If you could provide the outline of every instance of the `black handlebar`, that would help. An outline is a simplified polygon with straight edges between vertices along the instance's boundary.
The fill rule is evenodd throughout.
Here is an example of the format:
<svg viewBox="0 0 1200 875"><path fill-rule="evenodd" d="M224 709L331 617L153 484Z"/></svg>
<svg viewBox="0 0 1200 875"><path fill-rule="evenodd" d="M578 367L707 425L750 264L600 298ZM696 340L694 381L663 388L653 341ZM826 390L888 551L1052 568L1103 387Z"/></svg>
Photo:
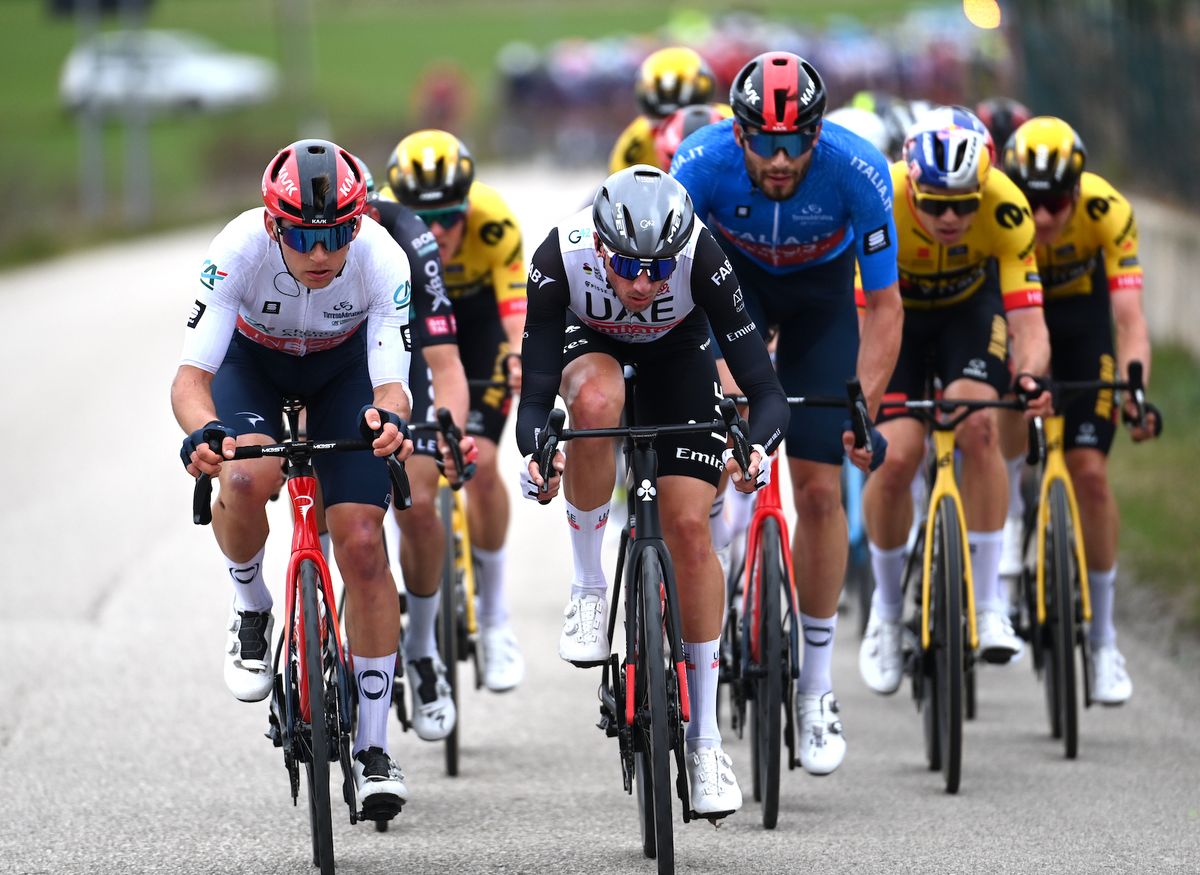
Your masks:
<svg viewBox="0 0 1200 875"><path fill-rule="evenodd" d="M342 452L372 450L372 441L361 438L326 441L299 441L279 444L242 446L237 448L232 458L222 461L237 461L267 457L281 457L293 463L306 463L314 456L332 452ZM408 509L412 504L410 485L403 463L390 454L385 459L395 498L397 509ZM202 473L196 480L193 499L193 520L196 525L208 525L211 521L211 476ZM209 437L208 444L217 454L221 454L221 440Z"/></svg>
<svg viewBox="0 0 1200 875"><path fill-rule="evenodd" d="M543 493L548 491L551 478L558 476L558 472L553 468L553 460L561 437L566 415L564 411L558 408L553 408L549 413L545 427L537 436L540 447L537 457L539 472L544 480L538 492ZM548 504L550 499L543 500L539 499L540 504Z"/></svg>
<svg viewBox="0 0 1200 875"><path fill-rule="evenodd" d="M745 419L740 416L733 400L729 398L722 398L718 405L726 430L732 441L733 458L741 469L743 477L748 477L748 469L750 465L751 446L748 438L749 426ZM767 464L765 458L761 464Z"/></svg>
<svg viewBox="0 0 1200 875"><path fill-rule="evenodd" d="M860 381L855 377L847 380L846 385L849 406L851 426L854 436L854 448L859 449L865 449L868 455L874 455L873 444L870 434L869 418L866 400L861 387Z"/></svg>

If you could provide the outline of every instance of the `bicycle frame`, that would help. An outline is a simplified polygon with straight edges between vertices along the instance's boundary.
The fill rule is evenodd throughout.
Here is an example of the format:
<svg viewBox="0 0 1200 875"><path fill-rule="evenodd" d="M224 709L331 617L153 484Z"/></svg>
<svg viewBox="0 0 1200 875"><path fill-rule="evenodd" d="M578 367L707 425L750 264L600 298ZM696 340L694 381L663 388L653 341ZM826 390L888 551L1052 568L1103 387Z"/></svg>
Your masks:
<svg viewBox="0 0 1200 875"><path fill-rule="evenodd" d="M1080 593L1083 619L1086 623L1091 621L1090 593L1079 512L1071 479L1065 462L1064 443L1065 418L1061 415L1049 417L1043 420L1043 430L1045 443L1045 457L1040 485L1037 515L1036 590L1038 625L1044 625L1046 621L1045 577L1046 533L1050 515L1049 495L1052 484L1057 481L1063 483L1070 511L1076 560L1080 578Z"/></svg>
<svg viewBox="0 0 1200 875"><path fill-rule="evenodd" d="M465 504L461 490L452 490L449 481L443 477L440 482L440 488L451 489L452 510L448 534L452 537L455 532L460 533L462 552L456 558L462 573L467 631L469 636L475 636L478 632L475 602L476 587L474 573L474 564L471 560L470 552L471 546L468 520Z"/></svg>
<svg viewBox="0 0 1200 875"><path fill-rule="evenodd" d="M752 660L760 665L763 661L761 637L762 628L757 591L761 576L761 569L757 563L758 550L763 522L771 517L776 520L780 530L780 550L789 583L788 608L793 618L800 617L788 526L781 504L781 491L778 477L772 477L771 481L758 492L747 540L742 603L742 615L752 617L749 647ZM794 681L798 676L799 658L799 623L789 623L792 673Z"/></svg>
<svg viewBox="0 0 1200 875"><path fill-rule="evenodd" d="M954 473L955 438L953 429L939 429L935 423L932 433L934 442L935 466L935 478L927 501L930 512L926 514L922 565L921 622L921 646L923 651L930 650L930 614L933 538L936 515L933 511L942 497L949 496L954 502L963 545L968 544L966 523L961 496ZM963 563L970 648L978 649L972 567L969 560Z"/></svg>

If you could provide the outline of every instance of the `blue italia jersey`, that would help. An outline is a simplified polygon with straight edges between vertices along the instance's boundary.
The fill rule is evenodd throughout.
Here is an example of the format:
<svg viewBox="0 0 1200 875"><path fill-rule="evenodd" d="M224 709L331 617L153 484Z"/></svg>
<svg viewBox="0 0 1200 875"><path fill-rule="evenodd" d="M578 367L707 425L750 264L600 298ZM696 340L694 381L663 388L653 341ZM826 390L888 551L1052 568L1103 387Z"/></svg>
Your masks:
<svg viewBox="0 0 1200 875"><path fill-rule="evenodd" d="M713 233L722 236L770 274L783 275L831 260L854 244L866 291L876 291L897 282L897 238L892 212L893 188L886 158L867 141L828 120L824 122L808 171L794 195L786 201L772 201L753 185L745 166L744 154L733 135L733 118L703 127L683 141L676 153L670 172L687 188L697 212Z"/></svg>

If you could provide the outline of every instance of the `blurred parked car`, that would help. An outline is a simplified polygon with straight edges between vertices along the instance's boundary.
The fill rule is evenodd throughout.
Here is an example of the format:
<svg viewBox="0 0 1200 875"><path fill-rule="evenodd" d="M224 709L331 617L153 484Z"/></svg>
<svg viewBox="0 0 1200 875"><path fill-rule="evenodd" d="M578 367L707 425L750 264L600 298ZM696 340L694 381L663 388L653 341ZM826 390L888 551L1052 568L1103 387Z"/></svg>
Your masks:
<svg viewBox="0 0 1200 875"><path fill-rule="evenodd" d="M60 79L61 103L74 112L90 106L102 112L113 112L141 99L150 110L213 110L263 102L273 96L279 83L275 64L263 58L230 52L200 36L180 31L159 30L117 31L106 31L76 46L67 56Z"/></svg>

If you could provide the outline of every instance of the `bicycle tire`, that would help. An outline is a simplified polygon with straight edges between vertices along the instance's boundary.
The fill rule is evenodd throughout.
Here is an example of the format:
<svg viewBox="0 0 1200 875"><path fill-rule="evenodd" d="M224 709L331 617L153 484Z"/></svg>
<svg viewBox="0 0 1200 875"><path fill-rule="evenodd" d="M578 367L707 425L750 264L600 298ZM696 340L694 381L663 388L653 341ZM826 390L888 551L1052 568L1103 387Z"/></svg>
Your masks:
<svg viewBox="0 0 1200 875"><path fill-rule="evenodd" d="M670 743L666 674L663 652L663 620L661 609L662 568L657 553L649 549L642 552L639 565L636 615L639 657L636 675L635 699L637 707L635 730L640 734L637 756L638 797L643 835L643 851L648 858L656 859L659 875L674 873L674 851L671 798L670 764L673 754Z"/></svg>
<svg viewBox="0 0 1200 875"><path fill-rule="evenodd" d="M1049 491L1051 531L1047 533L1050 563L1047 567L1050 579L1046 586L1047 616L1051 640L1049 651L1051 664L1048 676L1054 678L1055 704L1066 758L1075 759L1078 751L1078 704L1075 653L1076 574L1072 560L1070 516L1065 484L1055 480Z"/></svg>
<svg viewBox="0 0 1200 875"><path fill-rule="evenodd" d="M925 534L925 525L923 521L918 530L918 535L906 566L906 575L911 575L916 596L915 612L913 621L915 634L918 640L918 653L913 673L914 697L918 699L922 717L924 752L929 771L940 771L942 765L941 742L939 734L938 710L939 706L932 651L920 649L921 625L923 621L922 600L922 583ZM935 583L931 576L931 589Z"/></svg>
<svg viewBox="0 0 1200 875"><path fill-rule="evenodd" d="M458 643L458 546L452 524L454 509L454 498L449 488L443 486L439 491L439 508L445 532L446 556L441 585L441 598L438 628L438 647L455 707L456 715L454 727L445 740L445 768L448 776L455 777L459 772L459 726ZM469 550L469 545L462 545L462 550Z"/></svg>
<svg viewBox="0 0 1200 875"><path fill-rule="evenodd" d="M957 793L961 779L962 737L964 713L964 629L965 619L962 604L964 588L964 554L956 504L949 497L939 499L935 524L934 603L932 610L934 654L938 704L938 725L942 756L941 768L947 793Z"/></svg>
<svg viewBox="0 0 1200 875"><path fill-rule="evenodd" d="M301 597L303 621L304 671L306 675L310 718L310 747L305 765L308 786L310 821L313 847L313 865L320 868L321 875L334 875L334 861L329 779L330 765L330 746L325 710L325 696L322 641L320 635L319 592L321 587L319 570L313 560L303 560L300 565Z"/></svg>
<svg viewBox="0 0 1200 875"><path fill-rule="evenodd" d="M783 665L781 603L787 588L786 574L782 567L778 520L768 517L764 522L760 542L758 595L760 600L760 640L762 663L756 675L756 697L752 738L757 750L758 783L761 787L763 828L774 829L778 819L780 783L782 683Z"/></svg>

